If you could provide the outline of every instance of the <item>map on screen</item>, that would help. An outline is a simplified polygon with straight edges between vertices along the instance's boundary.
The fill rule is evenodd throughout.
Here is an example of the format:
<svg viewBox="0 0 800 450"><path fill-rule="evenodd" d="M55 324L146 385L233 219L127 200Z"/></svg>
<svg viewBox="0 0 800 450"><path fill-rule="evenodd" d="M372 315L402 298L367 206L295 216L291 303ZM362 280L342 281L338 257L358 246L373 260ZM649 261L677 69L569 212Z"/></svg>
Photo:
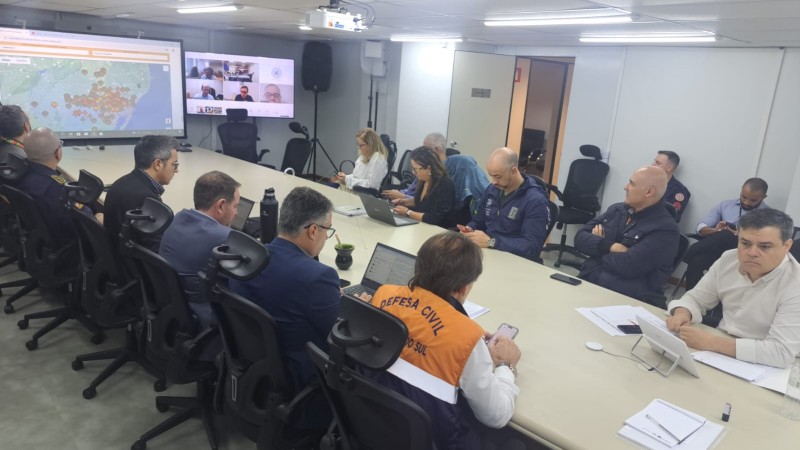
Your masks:
<svg viewBox="0 0 800 450"><path fill-rule="evenodd" d="M179 42L166 42L173 48L165 48L163 42L153 41L150 45L140 40L134 40L133 46L126 46L121 38L73 35L62 36L54 43L50 36L52 32L29 35L3 34L4 29L0 29L0 100L5 104L13 104L22 107L35 127L49 127L65 139L135 137L151 133L183 136L182 61Z"/></svg>

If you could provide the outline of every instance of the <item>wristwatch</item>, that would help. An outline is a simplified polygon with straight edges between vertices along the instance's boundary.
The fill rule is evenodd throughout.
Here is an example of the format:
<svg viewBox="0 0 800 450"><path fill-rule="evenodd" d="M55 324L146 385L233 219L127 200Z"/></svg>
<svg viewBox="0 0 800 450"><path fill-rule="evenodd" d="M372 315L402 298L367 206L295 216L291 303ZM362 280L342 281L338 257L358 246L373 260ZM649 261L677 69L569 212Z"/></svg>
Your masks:
<svg viewBox="0 0 800 450"><path fill-rule="evenodd" d="M488 241L488 247L491 248L495 248L496 240L495 238L491 237L490 237Z"/></svg>
<svg viewBox="0 0 800 450"><path fill-rule="evenodd" d="M512 372L515 377L517 376L517 372L515 367L510 363L508 362L503 361L499 363L494 367L496 368L504 366L509 368Z"/></svg>

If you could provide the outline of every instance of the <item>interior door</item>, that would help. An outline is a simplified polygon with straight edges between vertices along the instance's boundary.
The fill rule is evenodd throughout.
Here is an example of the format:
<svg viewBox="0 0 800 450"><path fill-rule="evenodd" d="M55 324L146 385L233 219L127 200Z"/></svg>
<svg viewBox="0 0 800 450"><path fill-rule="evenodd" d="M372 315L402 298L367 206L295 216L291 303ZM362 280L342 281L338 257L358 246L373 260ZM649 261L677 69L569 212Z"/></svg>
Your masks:
<svg viewBox="0 0 800 450"><path fill-rule="evenodd" d="M505 145L507 136L516 63L516 56L511 56L457 51L455 52L448 127L448 143L456 143L455 147L463 153L475 157L480 165L484 166L492 151Z"/></svg>

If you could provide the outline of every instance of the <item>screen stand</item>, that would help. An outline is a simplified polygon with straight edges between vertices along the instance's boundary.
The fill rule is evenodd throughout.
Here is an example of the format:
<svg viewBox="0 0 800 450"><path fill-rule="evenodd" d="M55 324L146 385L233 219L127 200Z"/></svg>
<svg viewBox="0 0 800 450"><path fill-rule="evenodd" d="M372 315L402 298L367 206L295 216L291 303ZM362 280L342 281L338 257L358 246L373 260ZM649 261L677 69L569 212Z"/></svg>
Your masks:
<svg viewBox="0 0 800 450"><path fill-rule="evenodd" d="M318 94L319 90L315 84L313 91L314 93L314 118L312 146L311 157L310 163L312 164L312 174L315 178L317 175L316 169L317 151L318 146L321 150L331 164L337 174L338 173L338 169L320 141L317 137L317 127L318 105Z"/></svg>
<svg viewBox="0 0 800 450"><path fill-rule="evenodd" d="M678 366L681 356L661 346L657 343L648 339L642 334L630 350L631 355L635 357L640 362L646 366L650 370L655 370L664 377L668 377L671 372ZM654 366L653 363L646 360L641 356L635 353L637 346L641 343L643 339L647 339L650 345L661 356ZM665 356L674 361L670 368L666 372L660 369L660 366Z"/></svg>

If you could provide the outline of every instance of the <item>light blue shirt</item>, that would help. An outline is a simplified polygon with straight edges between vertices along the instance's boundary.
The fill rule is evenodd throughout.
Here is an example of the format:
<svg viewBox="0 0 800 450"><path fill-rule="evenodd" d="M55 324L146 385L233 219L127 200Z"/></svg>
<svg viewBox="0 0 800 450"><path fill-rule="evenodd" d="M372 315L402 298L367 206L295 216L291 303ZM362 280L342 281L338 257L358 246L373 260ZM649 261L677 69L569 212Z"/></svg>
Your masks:
<svg viewBox="0 0 800 450"><path fill-rule="evenodd" d="M739 199L732 199L723 201L716 205L697 225L696 230L699 233L702 228L707 227L715 228L718 223L722 221L734 224L738 223L740 217L750 211L748 211L741 208L741 203ZM769 208L763 200L756 209Z"/></svg>

